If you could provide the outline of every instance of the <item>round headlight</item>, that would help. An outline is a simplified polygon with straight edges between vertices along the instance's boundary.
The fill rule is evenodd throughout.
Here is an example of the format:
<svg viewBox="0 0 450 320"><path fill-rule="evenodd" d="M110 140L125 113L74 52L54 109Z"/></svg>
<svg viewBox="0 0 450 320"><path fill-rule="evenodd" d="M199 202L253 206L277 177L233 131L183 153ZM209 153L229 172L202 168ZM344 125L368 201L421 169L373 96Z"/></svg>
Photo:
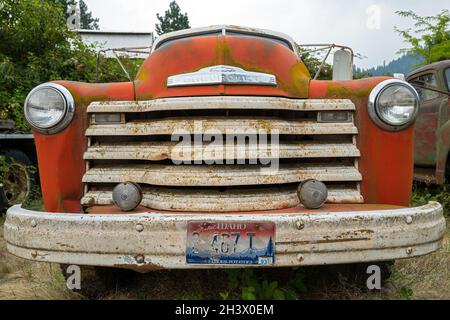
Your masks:
<svg viewBox="0 0 450 320"><path fill-rule="evenodd" d="M69 124L73 117L74 111L74 101L72 96L66 88L60 85L52 83L46 83L35 88L28 94L24 106L25 117L30 125L32 127L39 132L47 134L52 134L61 131Z"/></svg>
<svg viewBox="0 0 450 320"><path fill-rule="evenodd" d="M409 84L400 80L392 79L381 82L373 89L369 97L369 113L373 121L383 128L388 130L395 131L403 130L413 124L417 116L419 108L419 96L415 89Z"/></svg>

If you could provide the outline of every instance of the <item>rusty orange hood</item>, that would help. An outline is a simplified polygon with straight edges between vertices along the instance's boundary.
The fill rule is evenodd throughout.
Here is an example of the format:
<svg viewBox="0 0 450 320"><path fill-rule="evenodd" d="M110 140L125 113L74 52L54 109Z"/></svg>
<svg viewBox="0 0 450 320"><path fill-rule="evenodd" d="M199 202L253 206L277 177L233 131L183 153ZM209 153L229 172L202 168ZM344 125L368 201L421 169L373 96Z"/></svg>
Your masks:
<svg viewBox="0 0 450 320"><path fill-rule="evenodd" d="M256 95L279 96L298 98L309 98L309 83L311 79L309 72L296 53L284 45L269 38L259 37L228 35L210 35L193 37L169 42L154 51L144 63L138 73L135 83L137 100L146 100L166 97L189 96L222 95ZM208 66L225 65L238 67L247 71L268 73L277 76L277 86L239 85L214 85L179 87L167 88L167 81L168 77L181 74L195 72Z"/></svg>

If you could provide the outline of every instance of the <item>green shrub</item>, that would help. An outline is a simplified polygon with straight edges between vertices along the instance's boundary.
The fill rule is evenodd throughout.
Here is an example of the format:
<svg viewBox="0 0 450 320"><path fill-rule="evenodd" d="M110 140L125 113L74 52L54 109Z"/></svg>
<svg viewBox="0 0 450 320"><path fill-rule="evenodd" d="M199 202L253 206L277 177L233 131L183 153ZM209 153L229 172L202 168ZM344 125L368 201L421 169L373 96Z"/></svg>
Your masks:
<svg viewBox="0 0 450 320"><path fill-rule="evenodd" d="M32 88L42 83L55 80L66 80L92 82L96 82L96 51L94 47L84 44L78 34L68 30L63 7L51 1L31 0L3 0L0 9L0 119L13 119L18 131L26 132L30 130L28 125L24 118L22 105L27 95ZM118 63L112 59L102 59L99 81L106 82L127 81ZM142 61L138 59L125 59L124 65L130 68L130 74L136 72Z"/></svg>
<svg viewBox="0 0 450 320"><path fill-rule="evenodd" d="M229 291L219 293L220 298L224 300L230 299L234 297L239 299L248 300L275 300L298 299L300 293L305 293L307 290L304 281L304 274L298 269L291 278L287 282L281 283L269 278L268 274L264 272L257 273L254 269L240 269L238 270L231 270L227 271L228 275L228 287Z"/></svg>
<svg viewBox="0 0 450 320"><path fill-rule="evenodd" d="M13 120L17 131L22 132L29 132L30 128L24 116L23 109L24 100L29 92L37 85L54 80L66 80L90 82L96 82L96 66L97 56L95 47L84 44L78 34L68 30L64 11L65 1L15 0L1 0L0 9L0 120L9 119ZM107 82L128 81L116 59L110 59L100 58L99 82ZM139 59L122 58L122 62L131 75L136 73L143 60ZM9 165L5 158L0 155L0 183L2 183L3 174L9 170ZM35 200L33 206L42 208L42 202Z"/></svg>
<svg viewBox="0 0 450 320"><path fill-rule="evenodd" d="M419 183L416 183L413 188L413 192L411 202L411 204L413 207L427 204L430 201L436 201L440 203L444 206L444 210L447 215L450 215L450 193L448 192L450 185L439 186L435 185L427 185Z"/></svg>

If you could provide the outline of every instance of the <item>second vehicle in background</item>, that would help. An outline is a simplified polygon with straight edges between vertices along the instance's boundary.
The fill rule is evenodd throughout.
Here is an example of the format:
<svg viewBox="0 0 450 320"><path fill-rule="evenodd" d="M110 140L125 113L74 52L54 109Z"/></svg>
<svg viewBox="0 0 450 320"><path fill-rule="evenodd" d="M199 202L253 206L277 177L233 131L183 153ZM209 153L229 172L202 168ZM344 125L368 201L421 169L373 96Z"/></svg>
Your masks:
<svg viewBox="0 0 450 320"><path fill-rule="evenodd" d="M450 179L450 101L449 97L450 83L450 59L425 66L416 70L407 77L407 81L413 85L419 94L421 101L421 109L416 123L415 138L415 180L430 183L443 184Z"/></svg>

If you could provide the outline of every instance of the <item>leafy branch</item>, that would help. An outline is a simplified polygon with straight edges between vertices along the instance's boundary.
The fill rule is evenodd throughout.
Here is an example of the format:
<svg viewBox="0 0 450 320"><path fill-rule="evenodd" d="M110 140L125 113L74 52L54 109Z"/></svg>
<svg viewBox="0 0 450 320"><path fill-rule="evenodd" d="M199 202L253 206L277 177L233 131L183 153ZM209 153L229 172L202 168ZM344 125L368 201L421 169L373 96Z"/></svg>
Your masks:
<svg viewBox="0 0 450 320"><path fill-rule="evenodd" d="M396 26L394 29L411 47L401 49L398 53L412 53L420 56L424 58L423 64L428 64L448 59L450 58L450 15L449 10L443 10L435 16L420 16L410 10L408 11L395 11L398 15L404 18L411 19L414 21L414 28L401 29Z"/></svg>

